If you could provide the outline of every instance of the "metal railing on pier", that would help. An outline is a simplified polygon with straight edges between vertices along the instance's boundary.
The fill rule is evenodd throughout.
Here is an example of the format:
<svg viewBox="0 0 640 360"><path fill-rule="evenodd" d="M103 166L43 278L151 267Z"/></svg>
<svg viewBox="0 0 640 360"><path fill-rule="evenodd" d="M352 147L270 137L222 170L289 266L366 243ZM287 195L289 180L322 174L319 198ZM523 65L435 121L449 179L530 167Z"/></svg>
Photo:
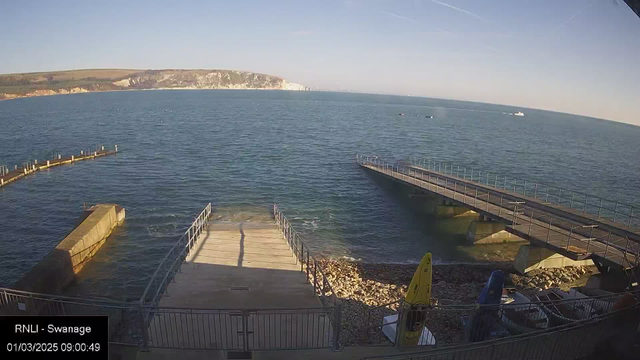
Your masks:
<svg viewBox="0 0 640 360"><path fill-rule="evenodd" d="M388 163L377 158L358 155L356 159L359 164L377 169L381 173L391 176L451 199L472 209L488 215L493 218L506 223L512 233L522 237L548 244L567 256L585 257L589 254L593 254L616 265L626 268L636 267L640 261L640 243L633 241L627 236L620 236L592 224L584 224L555 216L546 211L529 206L526 202L514 200L512 195L499 191L456 177L443 176L438 172L426 172L407 166Z"/></svg>
<svg viewBox="0 0 640 360"><path fill-rule="evenodd" d="M210 202L195 219L191 225L163 258L151 278L140 299L140 303L146 305L157 306L166 291L168 286L198 240L199 235L208 228L208 221L212 213Z"/></svg>
<svg viewBox="0 0 640 360"><path fill-rule="evenodd" d="M309 247L306 245L301 236L295 229L284 215L275 203L273 209L274 218L278 227L282 232L284 237L287 241L297 261L300 265L300 270L305 273L308 282L313 285L314 291L319 298L323 306L333 307L334 313L331 322L334 328L334 348L338 349L339 345L341 322L341 305L338 297L332 287L320 264L310 252Z"/></svg>
<svg viewBox="0 0 640 360"><path fill-rule="evenodd" d="M463 167L447 162L429 159L422 159L413 156L409 161L411 165L463 179L473 181L494 188L512 192L523 196L532 198L574 210L580 213L587 214L602 218L631 227L640 227L640 209L636 206L617 201L608 200L603 198L564 188L532 181L496 174L498 173L467 167Z"/></svg>

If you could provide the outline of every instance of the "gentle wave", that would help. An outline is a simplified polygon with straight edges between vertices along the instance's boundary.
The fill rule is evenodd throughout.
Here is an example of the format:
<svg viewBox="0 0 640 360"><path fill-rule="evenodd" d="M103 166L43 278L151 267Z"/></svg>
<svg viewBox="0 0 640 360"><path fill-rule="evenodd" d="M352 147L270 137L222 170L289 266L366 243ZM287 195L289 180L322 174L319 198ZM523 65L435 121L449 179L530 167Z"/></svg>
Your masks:
<svg viewBox="0 0 640 360"><path fill-rule="evenodd" d="M117 203L128 210L124 228L116 232L81 273L74 291L115 297L139 295L161 259L207 203L213 203L215 219L222 221L270 221L269 209L276 202L300 232L315 254L368 262L417 263L425 252L432 252L437 263L468 263L478 260L463 245L467 222L434 219L402 190L359 168L353 159L356 153L373 154L392 161L418 156L432 158L567 187L637 205L640 195L640 149L637 144L640 128L568 115L525 109L524 119L501 114L515 111L509 107L431 99L350 94L243 91L176 91L86 94L0 102L0 164L19 164L30 158L44 159L55 149L67 155L97 144L118 144L121 154L41 172L0 189L0 254L0 286L9 286L57 244L74 226L84 204ZM396 116L400 112L419 116Z"/></svg>

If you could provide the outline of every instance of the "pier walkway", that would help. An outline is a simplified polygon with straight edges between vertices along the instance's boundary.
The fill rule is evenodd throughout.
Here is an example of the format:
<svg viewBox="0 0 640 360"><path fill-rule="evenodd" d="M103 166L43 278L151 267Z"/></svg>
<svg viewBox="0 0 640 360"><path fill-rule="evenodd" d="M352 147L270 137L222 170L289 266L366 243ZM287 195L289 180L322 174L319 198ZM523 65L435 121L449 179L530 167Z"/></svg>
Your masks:
<svg viewBox="0 0 640 360"><path fill-rule="evenodd" d="M398 165L385 162L373 157L357 156L357 163L365 168L392 179L442 197L452 204L462 206L478 213L489 220L500 222L506 225L505 230L536 245L544 247L574 260L592 259L599 265L623 269L637 267L640 256L640 231L636 228L601 217L596 217L541 200L536 197L483 184L457 176L453 173L448 174L413 164ZM634 223L629 219L629 225Z"/></svg>
<svg viewBox="0 0 640 360"><path fill-rule="evenodd" d="M196 228L187 235L190 240L184 245L187 250L183 261L177 264L178 270L156 301L158 305L148 319L148 347L196 349L217 349L237 351L331 348L336 340L332 323L339 309L324 302L316 282L310 280L308 260L296 255L303 253L287 239L293 237L293 233L276 222L269 223L214 221L208 215L195 222Z"/></svg>
<svg viewBox="0 0 640 360"><path fill-rule="evenodd" d="M267 308L290 307L317 307L321 305L313 290L313 286L308 283L288 245L283 239L282 234L275 224L253 223L232 223L211 221L206 231L201 235L195 247L182 265L179 272L166 291L171 295L162 298L159 306L199 308Z"/></svg>

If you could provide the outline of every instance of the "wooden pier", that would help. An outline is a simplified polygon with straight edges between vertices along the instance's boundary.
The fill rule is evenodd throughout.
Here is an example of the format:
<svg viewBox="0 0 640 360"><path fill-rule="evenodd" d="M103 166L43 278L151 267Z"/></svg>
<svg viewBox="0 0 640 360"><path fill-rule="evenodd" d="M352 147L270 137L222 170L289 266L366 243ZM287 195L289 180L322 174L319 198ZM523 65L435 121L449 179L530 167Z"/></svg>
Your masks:
<svg viewBox="0 0 640 360"><path fill-rule="evenodd" d="M0 187L4 186L15 181L37 172L43 170L53 167L85 160L93 159L104 156L117 154L118 150L117 144L115 145L113 150L108 150L103 146L98 150L91 152L80 151L82 152L78 155L71 155L68 157L63 157L60 155L53 159L40 162L36 160L27 163L21 167L15 166L13 170L3 166L0 167Z"/></svg>

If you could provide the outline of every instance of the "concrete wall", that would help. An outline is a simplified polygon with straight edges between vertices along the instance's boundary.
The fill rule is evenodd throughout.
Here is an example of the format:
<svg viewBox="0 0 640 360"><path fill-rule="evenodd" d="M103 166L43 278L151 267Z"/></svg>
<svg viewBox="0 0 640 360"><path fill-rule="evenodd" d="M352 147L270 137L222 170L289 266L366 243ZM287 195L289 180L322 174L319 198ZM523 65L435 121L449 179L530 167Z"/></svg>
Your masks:
<svg viewBox="0 0 640 360"><path fill-rule="evenodd" d="M486 244L493 243L516 242L525 242L527 241L515 235L510 233L505 230L505 224L488 220L480 220L476 221L472 221L469 226L466 238L467 242L471 244Z"/></svg>
<svg viewBox="0 0 640 360"><path fill-rule="evenodd" d="M479 217L478 213L465 207L453 205L435 205L434 212L437 218L442 219L457 217Z"/></svg>
<svg viewBox="0 0 640 360"><path fill-rule="evenodd" d="M524 274L532 270L540 268L558 268L568 266L589 266L593 265L593 261L591 259L585 260L573 260L562 255L545 248L531 245L525 245L521 246L513 264L514 267L519 273Z"/></svg>
<svg viewBox="0 0 640 360"><path fill-rule="evenodd" d="M90 209L89 215L47 255L37 264L28 271L13 287L17 289L34 292L55 294L59 293L70 283L74 280L75 276L82 268L93 256L111 233L114 227L123 222L125 215L124 208L111 204L98 204Z"/></svg>

